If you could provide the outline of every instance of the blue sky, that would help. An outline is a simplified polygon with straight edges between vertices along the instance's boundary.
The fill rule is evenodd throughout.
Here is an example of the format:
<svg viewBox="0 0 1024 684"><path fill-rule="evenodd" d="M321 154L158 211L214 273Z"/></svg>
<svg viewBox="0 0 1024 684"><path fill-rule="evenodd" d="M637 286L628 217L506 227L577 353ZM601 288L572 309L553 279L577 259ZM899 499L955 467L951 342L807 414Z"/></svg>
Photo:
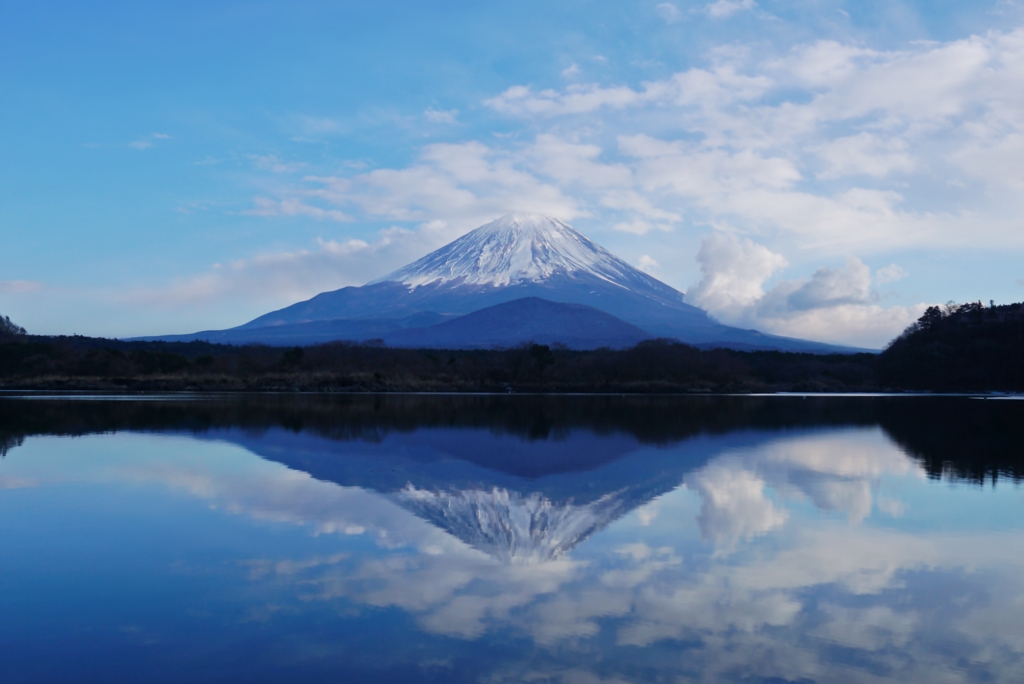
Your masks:
<svg viewBox="0 0 1024 684"><path fill-rule="evenodd" d="M932 302L1024 299L1024 10L1017 2L799 2L735 0L704 2L335 3L323 2L31 3L0 1L0 311L33 332L128 336L228 327L319 292L367 282L510 210L535 210L562 217L620 256L673 285L725 322L788 335L881 346Z"/></svg>

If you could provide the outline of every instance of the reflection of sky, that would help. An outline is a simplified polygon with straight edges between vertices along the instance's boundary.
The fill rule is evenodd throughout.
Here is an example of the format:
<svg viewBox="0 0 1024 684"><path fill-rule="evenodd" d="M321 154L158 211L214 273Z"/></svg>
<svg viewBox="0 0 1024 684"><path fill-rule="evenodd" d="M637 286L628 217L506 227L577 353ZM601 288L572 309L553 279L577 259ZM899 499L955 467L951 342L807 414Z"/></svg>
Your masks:
<svg viewBox="0 0 1024 684"><path fill-rule="evenodd" d="M275 667L387 669L391 677L481 681L711 681L1018 681L1024 666L1024 501L1016 487L974 488L932 482L877 429L783 433L740 447L723 439L720 453L683 477L678 488L620 516L581 544L547 554L542 562L516 563L496 552L488 554L416 516L403 496L437 496L427 491L383 494L315 479L232 445L180 437L122 434L71 439L31 438L0 462L0 544L0 639L20 647L0 657L1 670L18 673L43 666L29 656L61 648L48 667L74 663L78 672L103 671L97 653L131 654L145 668L177 653L176 663L228 662L272 676ZM542 508L542 499L500 489L447 494L509 505L516 497ZM564 501L558 515L581 515Z"/></svg>

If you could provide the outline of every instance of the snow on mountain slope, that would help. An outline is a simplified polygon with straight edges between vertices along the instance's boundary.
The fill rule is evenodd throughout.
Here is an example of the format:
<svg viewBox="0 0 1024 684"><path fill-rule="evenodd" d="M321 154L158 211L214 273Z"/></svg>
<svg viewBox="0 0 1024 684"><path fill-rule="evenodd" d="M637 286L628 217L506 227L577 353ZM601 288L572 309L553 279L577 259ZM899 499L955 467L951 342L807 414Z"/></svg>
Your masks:
<svg viewBox="0 0 1024 684"><path fill-rule="evenodd" d="M557 274L587 273L607 282L622 286L624 281L646 276L592 241L566 223L555 218L537 214L515 213L484 225L415 262L370 283L399 282L413 288L423 285L456 281L461 284L501 287L527 282L539 282Z"/></svg>
<svg viewBox="0 0 1024 684"><path fill-rule="evenodd" d="M437 491L418 489L411 484L394 496L401 506L450 533L468 544L506 563L528 565L550 561L558 558L619 517L628 509L619 492L613 492L587 504L555 503L538 493L524 494L506 489Z"/></svg>

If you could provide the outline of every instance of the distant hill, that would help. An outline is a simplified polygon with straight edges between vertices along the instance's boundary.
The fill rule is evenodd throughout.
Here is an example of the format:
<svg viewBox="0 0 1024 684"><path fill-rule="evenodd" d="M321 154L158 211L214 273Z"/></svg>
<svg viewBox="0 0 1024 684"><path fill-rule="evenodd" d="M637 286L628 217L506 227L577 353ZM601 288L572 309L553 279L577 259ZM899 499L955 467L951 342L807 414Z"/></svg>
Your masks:
<svg viewBox="0 0 1024 684"><path fill-rule="evenodd" d="M1024 391L1024 304L985 307L978 303L929 307L923 316L890 344L880 356L878 368L882 382L894 386L941 391Z"/></svg>
<svg viewBox="0 0 1024 684"><path fill-rule="evenodd" d="M573 349L626 348L650 338L650 334L611 315L585 305L557 303L534 297L528 297L492 306L427 328L407 329L390 334L383 339L389 346L417 348L464 349L500 347L512 347L525 343L552 344L559 343Z"/></svg>

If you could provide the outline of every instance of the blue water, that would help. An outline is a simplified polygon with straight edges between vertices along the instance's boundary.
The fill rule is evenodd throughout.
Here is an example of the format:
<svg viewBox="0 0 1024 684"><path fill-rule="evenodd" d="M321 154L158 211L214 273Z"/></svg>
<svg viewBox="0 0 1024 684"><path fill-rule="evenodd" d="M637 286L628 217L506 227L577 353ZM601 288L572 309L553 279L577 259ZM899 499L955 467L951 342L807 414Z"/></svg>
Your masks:
<svg viewBox="0 0 1024 684"><path fill-rule="evenodd" d="M251 397L242 402L223 397L213 407L172 399L0 400L0 438L8 444L0 466L0 682L274 681L391 682L1024 682L1024 492L1015 479L1023 452L1024 404L924 398L907 410L877 398L741 400L652 399L638 408L630 400L544 399L276 399L268 407ZM965 417L930 424L928 415Z"/></svg>

